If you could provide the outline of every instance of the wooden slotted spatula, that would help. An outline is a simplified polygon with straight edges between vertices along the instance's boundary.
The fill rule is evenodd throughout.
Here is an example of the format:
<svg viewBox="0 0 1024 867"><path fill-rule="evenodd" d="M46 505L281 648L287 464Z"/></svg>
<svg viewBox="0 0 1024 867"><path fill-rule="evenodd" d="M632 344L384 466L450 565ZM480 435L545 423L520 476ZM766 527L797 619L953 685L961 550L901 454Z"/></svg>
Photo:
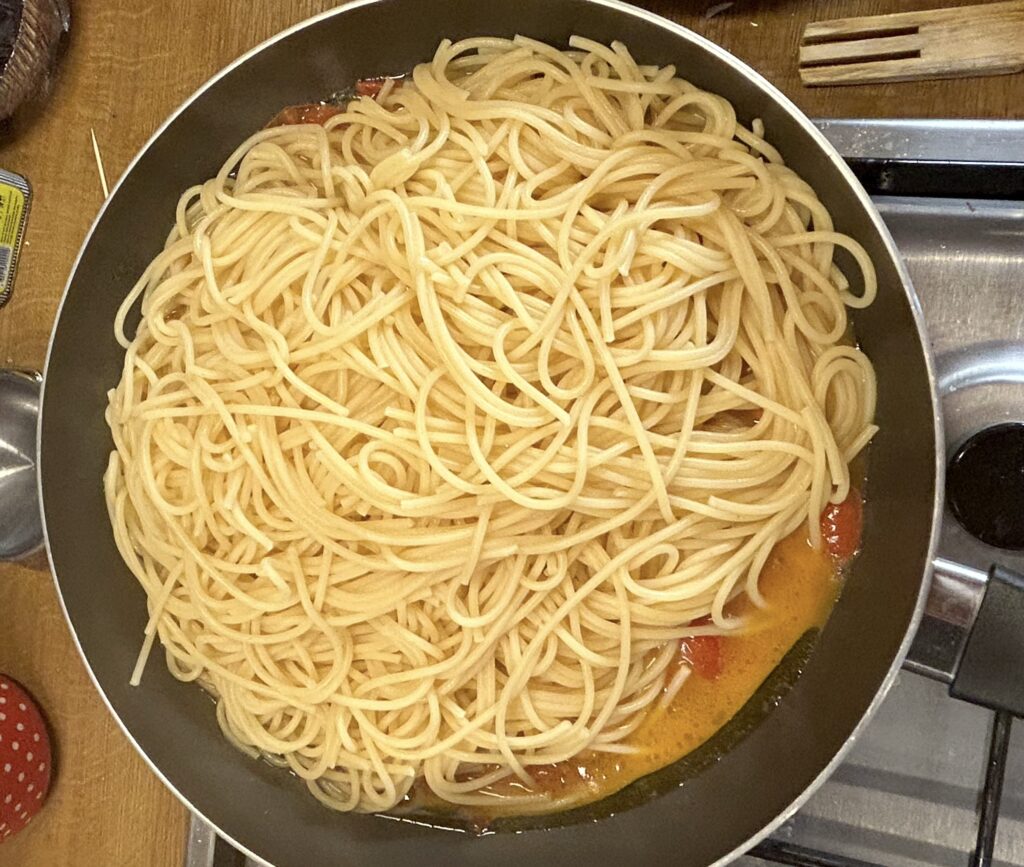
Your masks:
<svg viewBox="0 0 1024 867"><path fill-rule="evenodd" d="M799 54L799 70L804 85L839 85L1024 72L1024 0L1010 0L952 8L840 19L811 23L805 28Z"/></svg>

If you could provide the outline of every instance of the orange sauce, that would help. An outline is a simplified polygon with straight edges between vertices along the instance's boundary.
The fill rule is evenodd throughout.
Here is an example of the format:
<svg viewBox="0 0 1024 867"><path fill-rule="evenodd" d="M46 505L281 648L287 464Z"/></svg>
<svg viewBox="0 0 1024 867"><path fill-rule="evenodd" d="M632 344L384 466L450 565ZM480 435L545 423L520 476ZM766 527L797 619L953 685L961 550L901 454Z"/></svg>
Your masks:
<svg viewBox="0 0 1024 867"><path fill-rule="evenodd" d="M779 542L764 568L759 585L769 607L759 611L744 599L732 606L731 613L744 614L749 624L741 633L720 639L718 676L703 671L700 657L694 661L693 671L668 706L655 705L638 729L624 742L637 750L630 754L589 752L557 765L530 767L536 786L528 787L520 781L505 780L489 788L497 797L492 815L543 812L581 805L610 795L637 779L680 759L707 741L742 708L795 643L807 630L823 625L837 597L840 586L836 563L827 553L811 548L802 530ZM500 795L522 795L533 791L546 797L524 805L500 804Z"/></svg>
<svg viewBox="0 0 1024 867"><path fill-rule="evenodd" d="M629 753L584 752L573 759L553 765L529 767L534 786L509 777L481 791L495 795L494 807L455 811L474 826L482 827L497 817L555 812L599 800L691 753L723 728L743 707L801 638L825 623L840 593L842 568L860 546L861 499L855 490L845 503L827 508L821 522L824 551L812 548L803 527L777 544L763 569L758 586L768 605L760 610L744 596L732 602L728 613L743 616L747 625L734 635L695 639L690 647L682 647L666 674L666 684L681 664L690 664L693 670L670 703L657 702L637 729L624 742L636 751ZM435 815L452 811L428 796L419 805ZM513 803L502 798L532 794L542 796L527 802Z"/></svg>
<svg viewBox="0 0 1024 867"><path fill-rule="evenodd" d="M802 530L778 543L760 578L760 587L769 607L758 611L744 598L737 607L749 617L749 626L742 634L721 638L721 675L709 679L696 668L669 705L653 709L633 737L632 743L641 748L637 754L619 757L616 777L610 780L610 792L677 759L703 744L736 714L804 633L825 623L841 586L836 564L828 554L811 548Z"/></svg>

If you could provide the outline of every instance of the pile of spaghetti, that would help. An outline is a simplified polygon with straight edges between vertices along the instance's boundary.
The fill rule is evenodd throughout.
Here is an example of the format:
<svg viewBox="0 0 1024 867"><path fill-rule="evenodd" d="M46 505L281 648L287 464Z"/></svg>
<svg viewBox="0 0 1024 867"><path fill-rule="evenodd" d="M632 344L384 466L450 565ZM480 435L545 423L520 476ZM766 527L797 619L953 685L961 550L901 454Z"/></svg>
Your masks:
<svg viewBox="0 0 1024 867"><path fill-rule="evenodd" d="M265 128L236 149L217 176L183 194L169 240L125 300L115 328L127 354L107 415L115 446L104 481L116 544L148 596L150 617L135 682L157 637L176 678L199 681L216 696L221 728L241 748L288 766L327 804L341 810L382 810L398 804L418 779L449 803L480 804L490 783L591 750L618 752L666 688L666 671L682 637L739 629L726 604L743 593L757 604L759 572L777 541L804 524L815 543L821 510L849 492L848 464L874 433L874 380L870 363L848 338L846 308L868 305L876 290L872 266L859 244L839 233L816 196L754 129L741 127L729 102L675 77L674 69L638 65L624 47L574 39L566 52L534 41L483 38L441 44L432 60L373 96L357 97L323 123ZM855 294L832 260L839 246L859 265ZM124 324L141 297L142 319L132 338Z"/></svg>

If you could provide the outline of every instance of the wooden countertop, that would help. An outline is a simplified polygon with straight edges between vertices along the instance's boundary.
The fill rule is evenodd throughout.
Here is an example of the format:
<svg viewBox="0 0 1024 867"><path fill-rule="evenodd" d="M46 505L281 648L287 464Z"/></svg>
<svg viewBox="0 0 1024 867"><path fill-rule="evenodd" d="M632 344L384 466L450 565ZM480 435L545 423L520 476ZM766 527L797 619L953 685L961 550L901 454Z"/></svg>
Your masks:
<svg viewBox="0 0 1024 867"><path fill-rule="evenodd" d="M253 45L289 25L336 4L321 0L74 0L71 40L50 97L40 112L20 118L0 135L0 166L28 175L36 191L13 301L0 314L0 364L41 367L55 309L73 259L102 198L90 143L90 128L95 130L111 184L165 116L210 75ZM51 867L55 865L103 865L107 867L181 867L187 822L185 810L150 772L119 731L88 678L63 617L49 575L0 565L0 669L24 683L38 697L50 720L57 749L55 786L44 810L27 830L0 846L0 862L13 867ZM957 4L945 0L831 0L811 3L792 0L739 1L708 18L709 0L642 0L649 9L675 19L723 45L764 73L812 116L1021 117L1024 110L1024 75L860 87L804 89L795 69L799 36L807 20Z"/></svg>

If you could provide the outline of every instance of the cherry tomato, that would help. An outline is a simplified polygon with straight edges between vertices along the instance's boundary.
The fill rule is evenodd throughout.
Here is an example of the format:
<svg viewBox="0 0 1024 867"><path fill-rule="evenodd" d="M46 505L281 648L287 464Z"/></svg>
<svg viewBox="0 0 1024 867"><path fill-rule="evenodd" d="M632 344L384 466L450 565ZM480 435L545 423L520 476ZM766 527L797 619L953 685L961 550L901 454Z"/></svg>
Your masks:
<svg viewBox="0 0 1024 867"><path fill-rule="evenodd" d="M378 78L371 78L358 80L355 87L356 94L360 96L367 96L375 98L380 92L387 78L382 77Z"/></svg>
<svg viewBox="0 0 1024 867"><path fill-rule="evenodd" d="M863 502L859 491L852 489L846 499L838 504L828 504L821 517L821 533L827 551L842 564L849 561L860 548L863 520Z"/></svg>
<svg viewBox="0 0 1024 867"><path fill-rule="evenodd" d="M693 669L696 674L706 679L715 680L720 676L723 670L722 637L713 635L707 636L697 636L683 639L680 643L680 655Z"/></svg>
<svg viewBox="0 0 1024 867"><path fill-rule="evenodd" d="M269 123L268 127L287 125L316 124L323 125L329 118L343 111L340 106L318 103L288 106L280 111Z"/></svg>
<svg viewBox="0 0 1024 867"><path fill-rule="evenodd" d="M403 82L400 77L379 76L379 77L361 79L356 82L355 89L356 94L360 96L368 96L375 99L380 93L385 83L388 81L394 82L394 88L400 88Z"/></svg>

